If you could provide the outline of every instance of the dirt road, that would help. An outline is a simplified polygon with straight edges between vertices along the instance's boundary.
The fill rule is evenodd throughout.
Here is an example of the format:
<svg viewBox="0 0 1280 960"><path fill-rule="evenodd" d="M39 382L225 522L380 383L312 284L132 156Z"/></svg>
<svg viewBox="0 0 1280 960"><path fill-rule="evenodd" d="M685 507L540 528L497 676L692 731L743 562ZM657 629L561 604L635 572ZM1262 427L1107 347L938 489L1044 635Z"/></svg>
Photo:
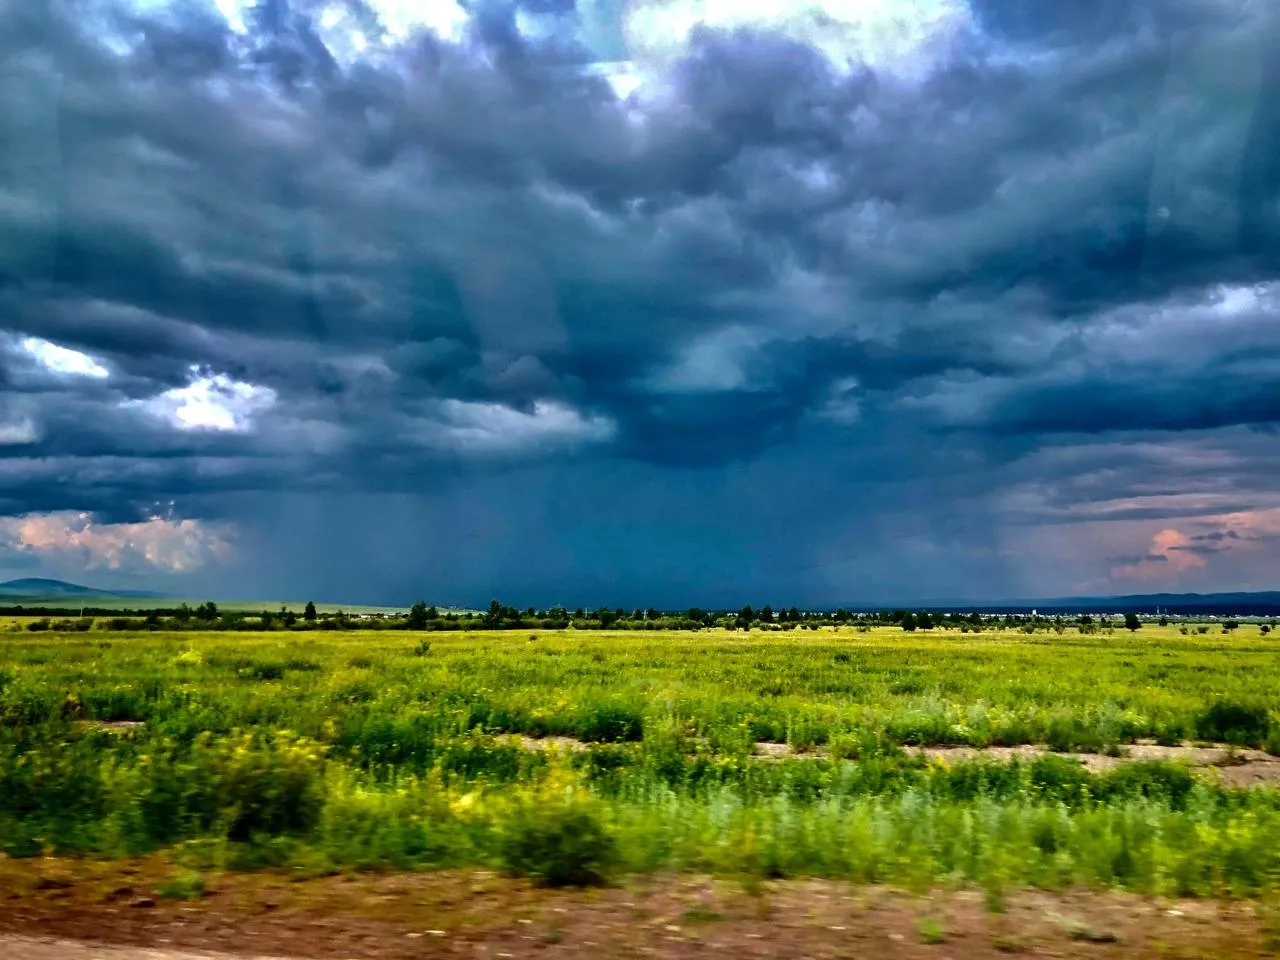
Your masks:
<svg viewBox="0 0 1280 960"><path fill-rule="evenodd" d="M1105 956L1162 960L1240 960L1280 955L1280 902L1170 900L1096 891L1019 891L997 901L977 890L904 891L819 880L740 881L691 876L623 877L607 888L587 891L544 890L481 870L417 874L353 873L305 878L274 873L209 873L181 899L159 894L177 868L160 857L136 861L0 860L0 960L508 960L690 960L731 955L742 960L845 960L854 956L904 960L995 960L1006 955L1091 959Z"/></svg>
<svg viewBox="0 0 1280 960"><path fill-rule="evenodd" d="M0 960L284 960L280 958L249 957L210 953L189 953L156 948L105 946L91 945L72 941L0 936Z"/></svg>

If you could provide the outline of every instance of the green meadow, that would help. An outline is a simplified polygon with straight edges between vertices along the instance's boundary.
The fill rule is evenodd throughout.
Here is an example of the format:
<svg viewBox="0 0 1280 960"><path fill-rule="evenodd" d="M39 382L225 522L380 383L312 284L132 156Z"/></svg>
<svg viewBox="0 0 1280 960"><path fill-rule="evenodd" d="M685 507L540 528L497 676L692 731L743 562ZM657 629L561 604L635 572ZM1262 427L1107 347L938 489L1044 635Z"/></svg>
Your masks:
<svg viewBox="0 0 1280 960"><path fill-rule="evenodd" d="M905 632L895 628L763 632L523 631L460 632L332 631L297 634L204 632L0 634L0 850L12 857L52 853L122 858L160 850L197 869L284 868L307 872L349 868L425 869L481 864L553 884L586 884L636 872L699 871L746 877L818 876L908 885L977 884L996 894L1009 887L1100 887L1178 895L1254 895L1280 888L1280 789L1235 789L1178 761L1128 761L1096 773L1060 754L950 762L909 750L916 745L1017 746L1122 756L1129 744L1208 741L1280 753L1280 642L1249 625L1227 634L1148 625L1135 633Z"/></svg>

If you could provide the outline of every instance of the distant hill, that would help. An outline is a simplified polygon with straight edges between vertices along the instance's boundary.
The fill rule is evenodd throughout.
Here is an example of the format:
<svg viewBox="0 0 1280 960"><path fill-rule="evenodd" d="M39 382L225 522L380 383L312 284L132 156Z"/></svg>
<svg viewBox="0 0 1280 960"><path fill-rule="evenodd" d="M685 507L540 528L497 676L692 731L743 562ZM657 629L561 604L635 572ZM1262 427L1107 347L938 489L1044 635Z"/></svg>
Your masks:
<svg viewBox="0 0 1280 960"><path fill-rule="evenodd" d="M23 578L0 582L0 598L8 601L25 600L56 600L61 599L90 600L98 598L160 598L162 594L146 591L104 590L55 579L41 578Z"/></svg>

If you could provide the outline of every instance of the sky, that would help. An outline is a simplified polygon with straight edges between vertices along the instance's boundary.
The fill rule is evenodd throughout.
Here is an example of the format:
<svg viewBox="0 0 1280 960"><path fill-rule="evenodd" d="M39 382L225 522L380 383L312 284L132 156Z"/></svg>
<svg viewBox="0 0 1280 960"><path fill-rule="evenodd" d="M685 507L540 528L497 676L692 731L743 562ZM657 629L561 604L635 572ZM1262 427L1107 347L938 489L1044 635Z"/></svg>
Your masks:
<svg viewBox="0 0 1280 960"><path fill-rule="evenodd" d="M1263 0L213 0L0 0L0 577L46 576L195 597L581 606L801 605L1280 588L1280 6Z"/></svg>

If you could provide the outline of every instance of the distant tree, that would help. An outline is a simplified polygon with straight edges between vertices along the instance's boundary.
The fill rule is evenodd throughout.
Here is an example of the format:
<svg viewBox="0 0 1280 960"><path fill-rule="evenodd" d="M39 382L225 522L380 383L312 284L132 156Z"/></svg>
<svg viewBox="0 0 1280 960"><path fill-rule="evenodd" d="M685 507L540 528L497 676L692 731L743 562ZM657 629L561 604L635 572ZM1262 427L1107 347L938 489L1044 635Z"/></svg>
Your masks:
<svg viewBox="0 0 1280 960"><path fill-rule="evenodd" d="M575 619L585 619L586 614L584 608L580 607L575 610L574 615L573 615Z"/></svg>
<svg viewBox="0 0 1280 960"><path fill-rule="evenodd" d="M596 617L599 621L602 629L608 629L618 618L617 614L612 610L602 605L597 612Z"/></svg>
<svg viewBox="0 0 1280 960"><path fill-rule="evenodd" d="M789 622L797 623L801 621L802 617L797 607L793 605L787 612L787 618Z"/></svg>
<svg viewBox="0 0 1280 960"><path fill-rule="evenodd" d="M904 631L909 632L914 632L917 628L918 624L916 616L910 612L906 612L901 621L901 626Z"/></svg>
<svg viewBox="0 0 1280 960"><path fill-rule="evenodd" d="M313 601L308 601L304 608L303 619L309 622L314 622L317 618L317 612L316 607Z"/></svg>
<svg viewBox="0 0 1280 960"><path fill-rule="evenodd" d="M764 623L774 623L774 613L772 607L767 604L759 611L759 619Z"/></svg>
<svg viewBox="0 0 1280 960"><path fill-rule="evenodd" d="M932 617L928 611L922 611L917 618L917 625L920 630L931 630L934 626L934 622Z"/></svg>
<svg viewBox="0 0 1280 960"><path fill-rule="evenodd" d="M501 623L503 616L503 606L497 599L493 599L490 604L488 610L485 614L483 619L486 626L493 628L497 627Z"/></svg>
<svg viewBox="0 0 1280 960"><path fill-rule="evenodd" d="M1158 624L1162 627L1168 626L1169 622L1168 617L1162 615L1159 619Z"/></svg>
<svg viewBox="0 0 1280 960"><path fill-rule="evenodd" d="M193 610L186 602L182 602L174 615L174 619L181 623L187 623L193 616Z"/></svg>
<svg viewBox="0 0 1280 960"><path fill-rule="evenodd" d="M425 630L429 617L426 604L421 600L412 605L406 619L406 628L412 630Z"/></svg>
<svg viewBox="0 0 1280 960"><path fill-rule="evenodd" d="M212 601L208 601L196 608L195 613L197 619L207 622L212 622L218 619L219 613L217 605Z"/></svg>
<svg viewBox="0 0 1280 960"><path fill-rule="evenodd" d="M1142 624L1137 614L1130 612L1124 614L1124 624L1125 628L1131 631L1136 631L1141 628Z"/></svg>
<svg viewBox="0 0 1280 960"><path fill-rule="evenodd" d="M279 617L285 627L293 627L297 620L297 615L282 604Z"/></svg>
<svg viewBox="0 0 1280 960"><path fill-rule="evenodd" d="M1260 627L1260 633L1265 636L1271 632L1271 626L1268 624L1262 624Z"/></svg>

